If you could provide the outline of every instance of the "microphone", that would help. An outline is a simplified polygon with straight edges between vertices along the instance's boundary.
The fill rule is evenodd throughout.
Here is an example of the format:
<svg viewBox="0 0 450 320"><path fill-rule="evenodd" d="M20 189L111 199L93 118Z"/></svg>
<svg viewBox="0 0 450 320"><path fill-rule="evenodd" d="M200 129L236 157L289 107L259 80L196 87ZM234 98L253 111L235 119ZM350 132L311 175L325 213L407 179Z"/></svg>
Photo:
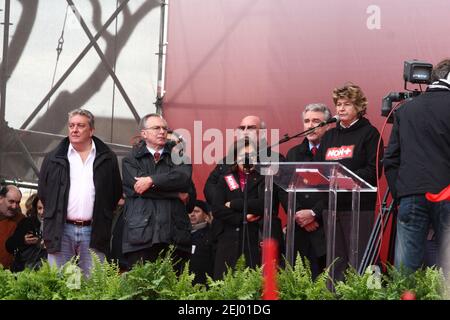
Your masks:
<svg viewBox="0 0 450 320"><path fill-rule="evenodd" d="M334 116L330 118L326 121L321 122L318 126L318 127L322 127L328 124L334 123L339 121L340 119L341 118L337 115Z"/></svg>
<svg viewBox="0 0 450 320"><path fill-rule="evenodd" d="M254 167L254 160L250 154L245 152L243 165L244 173L249 174Z"/></svg>

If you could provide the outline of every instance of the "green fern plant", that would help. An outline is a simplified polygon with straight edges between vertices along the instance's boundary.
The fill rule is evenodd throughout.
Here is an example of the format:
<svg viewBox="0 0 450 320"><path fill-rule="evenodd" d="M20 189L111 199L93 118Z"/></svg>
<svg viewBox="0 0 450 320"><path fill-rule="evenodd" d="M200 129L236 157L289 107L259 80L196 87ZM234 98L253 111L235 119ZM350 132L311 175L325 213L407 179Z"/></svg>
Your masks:
<svg viewBox="0 0 450 320"><path fill-rule="evenodd" d="M334 294L327 289L327 282L329 278L327 270L319 275L314 281L312 278L310 264L307 258L302 258L298 254L293 268L288 263L286 269L279 269L278 276L279 298L282 300L330 300L335 299Z"/></svg>
<svg viewBox="0 0 450 320"><path fill-rule="evenodd" d="M208 276L208 290L204 292L206 294L202 299L219 300L254 300L261 299L262 289L262 270L260 266L254 269L247 267L243 255L238 260L234 269L232 268L228 268L223 280L218 280L214 281Z"/></svg>
<svg viewBox="0 0 450 320"><path fill-rule="evenodd" d="M39 270L35 271L28 269L15 274L15 280L11 284L8 296L4 297L7 299L30 300L60 300L67 299L68 294L68 290L66 286L64 277L60 273L57 268L50 266L48 262L45 262Z"/></svg>
<svg viewBox="0 0 450 320"><path fill-rule="evenodd" d="M160 257L154 262L138 263L134 265L131 271L127 272L121 289L122 291L122 299L136 299L151 300L162 299L161 293L166 289L175 286L173 285L177 280L177 276L173 268L172 263L171 252L167 252L164 258Z"/></svg>
<svg viewBox="0 0 450 320"><path fill-rule="evenodd" d="M2 265L0 263L0 299L6 299L11 293L12 287L14 284L15 278L13 274L8 270L4 269Z"/></svg>
<svg viewBox="0 0 450 320"><path fill-rule="evenodd" d="M346 281L338 281L335 285L335 289L338 299L347 300L380 300L385 299L385 291L383 286L382 277L375 279L373 273L368 267L363 275L359 275L354 268L348 268L344 275Z"/></svg>
<svg viewBox="0 0 450 320"><path fill-rule="evenodd" d="M413 273L403 267L397 268L391 266L387 266L387 274L385 275L386 289L386 299L391 300L396 300L401 299L401 295L406 291L411 291L415 293L417 300L437 300L442 299L447 296L447 289L445 285L445 279L441 269L435 267L431 268L419 269Z"/></svg>
<svg viewBox="0 0 450 320"><path fill-rule="evenodd" d="M120 299L122 296L122 283L123 279L120 274L118 265L114 262L105 261L101 262L97 255L92 252L91 253L93 264L89 277L83 278L80 290L78 295L74 295L73 298L89 300L105 300Z"/></svg>
<svg viewBox="0 0 450 320"><path fill-rule="evenodd" d="M184 267L183 272L178 276L177 280L172 282L168 283L169 286L163 289L160 293L160 299L191 300L202 299L203 296L206 289L203 285L198 284L194 285L192 283L195 277L195 275L189 272L189 262L187 262Z"/></svg>

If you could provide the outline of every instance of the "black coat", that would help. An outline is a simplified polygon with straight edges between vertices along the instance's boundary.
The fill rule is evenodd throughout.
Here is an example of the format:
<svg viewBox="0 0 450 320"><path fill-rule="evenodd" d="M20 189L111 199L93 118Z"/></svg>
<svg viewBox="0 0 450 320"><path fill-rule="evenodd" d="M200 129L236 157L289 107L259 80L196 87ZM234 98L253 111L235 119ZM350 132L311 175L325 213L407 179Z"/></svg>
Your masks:
<svg viewBox="0 0 450 320"><path fill-rule="evenodd" d="M206 275L213 276L215 252L215 249L212 237L211 236L211 228L208 224L203 228L195 231L191 233L192 240L193 252L191 256L189 265L190 271L195 274L194 283L201 283L206 284Z"/></svg>
<svg viewBox="0 0 450 320"><path fill-rule="evenodd" d="M394 194L399 197L417 194L423 194L427 192L438 193L450 184L450 90L437 89L431 89L401 106L395 113L395 119L389 142L384 159L384 165L389 186Z"/></svg>
<svg viewBox="0 0 450 320"><path fill-rule="evenodd" d="M219 179L215 189L212 205L213 216L212 229L213 237L217 244L214 268L214 278L218 279L222 278L227 266L234 267L238 259L242 254L243 228L244 192L239 188L235 190L231 191L228 186L223 175ZM248 177L247 183L248 201L248 214L254 214L262 217L257 221L247 223L248 230L244 248L244 255L248 266L255 267L261 263L261 251L260 244L263 225L264 203L264 177L260 175L256 172L252 172ZM274 238L281 242L281 224L279 219L276 214L276 208L274 205L272 224L272 234ZM236 182L239 183L239 178L237 172L231 172ZM230 208L224 206L226 202L230 202Z"/></svg>
<svg viewBox="0 0 450 320"><path fill-rule="evenodd" d="M23 249L28 246L25 242L24 238L26 234L31 233L41 238L40 226L41 224L38 218L34 217L26 217L19 222L13 234L7 240L5 244L6 249L9 253L14 254L14 252L18 250Z"/></svg>
<svg viewBox="0 0 450 320"><path fill-rule="evenodd" d="M310 258L312 253L316 258L326 254L326 242L322 218L318 217L319 228L314 231L309 232L299 226L295 222L294 252L299 252L303 256ZM305 138L302 143L294 147L289 150L286 157L288 162L311 162L313 159L313 155L310 150L309 145L309 141ZM315 203L321 199L319 193L306 193L302 192L296 194L296 211L303 209L312 209ZM287 197L283 196L283 205L286 211L287 207Z"/></svg>
<svg viewBox="0 0 450 320"><path fill-rule="evenodd" d="M122 166L124 191L126 195L124 211L123 252L124 254L149 248L154 244L161 243L174 245L180 250L191 252L191 226L186 207L178 197L178 192L187 192L192 194L193 185L191 180L192 166L183 163L176 166L172 161L170 152L165 148L159 161L155 163L154 159L144 142L140 142L123 161ZM145 177L151 176L155 185L141 195L134 192L135 177Z"/></svg>
<svg viewBox="0 0 450 320"><path fill-rule="evenodd" d="M218 163L210 173L204 186L203 192L205 197L206 201L211 204L213 200L216 185L218 184L219 180L223 175L228 173L232 170L233 164L226 164L226 157L224 157L220 163ZM279 163L285 161L284 155L277 153L273 152L268 148L268 155L273 159L277 159ZM261 159L265 159L266 157L265 153L261 152L261 154L258 158L258 161L261 161ZM277 194L274 200L278 201L278 196ZM278 203L274 206L278 207Z"/></svg>
<svg viewBox="0 0 450 320"><path fill-rule="evenodd" d="M29 245L24 242L25 235L31 233L36 236L41 240L42 238L40 227L41 227L41 223L37 217L27 217L19 222L14 232L8 240L6 241L5 246L8 252L14 255L14 261L11 268L12 272L18 272L23 270L27 267L34 268L40 266L40 259L46 259L47 255L46 250L40 242Z"/></svg>
<svg viewBox="0 0 450 320"><path fill-rule="evenodd" d="M67 209L70 185L70 167L67 155L69 144L69 139L65 137L56 148L45 157L40 171L38 194L45 208L44 219L43 237L48 253L55 253L61 251L61 241L63 230L67 215ZM113 213L122 194L122 187L117 158L107 145L95 136L93 138L96 148L96 154L93 166L93 175L95 190L95 195L91 236L90 247L98 250L104 253L108 253L111 234L111 225Z"/></svg>

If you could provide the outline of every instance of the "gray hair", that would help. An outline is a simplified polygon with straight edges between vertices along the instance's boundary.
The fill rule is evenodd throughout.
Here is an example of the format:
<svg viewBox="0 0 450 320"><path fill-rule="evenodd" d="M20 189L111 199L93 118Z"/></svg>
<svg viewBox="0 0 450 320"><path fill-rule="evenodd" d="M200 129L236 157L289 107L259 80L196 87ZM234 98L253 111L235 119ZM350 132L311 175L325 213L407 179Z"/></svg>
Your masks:
<svg viewBox="0 0 450 320"><path fill-rule="evenodd" d="M73 110L68 113L68 117L69 121L73 116L79 115L87 117L89 121L89 125L91 129L94 129L95 127L95 120L94 116L90 111L80 108Z"/></svg>
<svg viewBox="0 0 450 320"><path fill-rule="evenodd" d="M147 129L146 128L146 123L149 118L153 118L154 117L162 119L166 124L167 126L167 122L162 116L162 115L155 113L151 113L146 115L140 120L139 126L139 130Z"/></svg>
<svg viewBox="0 0 450 320"><path fill-rule="evenodd" d="M324 122L331 118L331 113L329 109L325 104L321 103L313 103L305 106L302 116L304 119L306 112L312 111L313 112L322 112L325 116Z"/></svg>

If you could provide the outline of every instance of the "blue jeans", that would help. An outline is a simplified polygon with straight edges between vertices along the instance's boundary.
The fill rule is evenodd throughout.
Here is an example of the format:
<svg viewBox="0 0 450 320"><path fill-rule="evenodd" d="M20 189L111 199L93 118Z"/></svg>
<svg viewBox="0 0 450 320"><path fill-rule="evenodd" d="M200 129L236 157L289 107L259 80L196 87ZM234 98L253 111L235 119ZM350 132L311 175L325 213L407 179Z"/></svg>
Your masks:
<svg viewBox="0 0 450 320"><path fill-rule="evenodd" d="M89 250L91 250L99 257L100 261L104 261L105 255L101 252L95 249L89 248L92 226L84 226L82 227L65 223L64 229L61 241L61 251L56 253L48 254L48 260L50 265L60 267L69 261L72 257L79 256L78 265L86 276L89 276L92 265L92 258Z"/></svg>
<svg viewBox="0 0 450 320"><path fill-rule="evenodd" d="M450 249L450 238L446 235L450 235L450 202L448 201L434 203L427 200L424 195L412 195L403 197L399 200L399 205L397 221L397 234L395 250L395 265L397 268L402 265L412 271L419 269L423 263L426 241L429 229L429 225L431 221L436 234L436 240L439 250L439 254L438 265L443 267L445 272L450 265L447 261L447 249Z"/></svg>

